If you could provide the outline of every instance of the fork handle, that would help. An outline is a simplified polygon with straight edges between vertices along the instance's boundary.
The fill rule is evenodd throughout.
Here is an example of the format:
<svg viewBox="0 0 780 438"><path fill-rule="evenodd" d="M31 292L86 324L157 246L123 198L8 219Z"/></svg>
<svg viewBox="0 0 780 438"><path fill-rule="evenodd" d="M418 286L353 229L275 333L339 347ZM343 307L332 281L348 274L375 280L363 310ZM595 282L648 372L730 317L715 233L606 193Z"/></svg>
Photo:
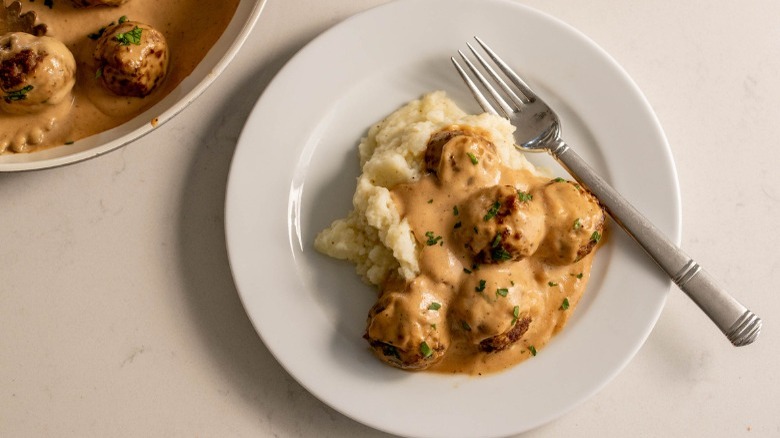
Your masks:
<svg viewBox="0 0 780 438"><path fill-rule="evenodd" d="M758 336L762 323L761 319L731 296L715 279L672 242L621 195L605 181L571 148L559 138L549 150L552 156L569 171L572 176L595 195L611 216L651 257L669 276L679 288L691 298L718 327L735 346L742 346L752 343Z"/></svg>

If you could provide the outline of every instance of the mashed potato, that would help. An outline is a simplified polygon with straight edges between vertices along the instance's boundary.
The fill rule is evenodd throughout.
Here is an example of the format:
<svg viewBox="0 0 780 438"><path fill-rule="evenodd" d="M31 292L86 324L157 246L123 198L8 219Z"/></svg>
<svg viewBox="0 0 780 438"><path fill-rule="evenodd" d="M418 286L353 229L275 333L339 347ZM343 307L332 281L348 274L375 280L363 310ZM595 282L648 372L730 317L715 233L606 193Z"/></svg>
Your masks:
<svg viewBox="0 0 780 438"><path fill-rule="evenodd" d="M420 273L419 260L419 248L406 219L402 219L388 190L399 184L418 180L424 173L424 155L428 141L433 134L450 125L467 125L479 128L489 133L505 166L515 169L526 169L536 174L535 168L514 148L513 132L515 128L504 118L487 114L468 115L458 107L442 91L428 94L402 107L369 129L368 135L359 143L359 155L362 172L357 181L357 186L353 199L353 210L344 218L336 220L315 238L315 248L324 254L353 262L360 276L368 283L380 286L394 270L406 281L410 281Z"/></svg>

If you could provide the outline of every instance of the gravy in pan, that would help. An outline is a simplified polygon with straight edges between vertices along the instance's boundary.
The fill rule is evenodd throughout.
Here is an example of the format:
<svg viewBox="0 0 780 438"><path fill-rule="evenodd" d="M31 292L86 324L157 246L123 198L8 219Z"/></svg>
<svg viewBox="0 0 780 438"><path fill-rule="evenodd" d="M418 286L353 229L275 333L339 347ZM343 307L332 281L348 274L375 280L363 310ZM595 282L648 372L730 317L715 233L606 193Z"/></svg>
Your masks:
<svg viewBox="0 0 780 438"><path fill-rule="evenodd" d="M0 111L0 152L25 152L69 143L115 127L131 119L156 103L168 94L185 78L190 74L227 27L238 5L238 0L130 0L117 7L100 6L85 8L74 8L69 0L54 0L52 7L47 7L43 0L23 1L23 9L37 11L39 21L48 24L48 35L62 41L73 54L77 65L76 80L71 100L34 114L12 114ZM150 25L162 33L167 41L170 57L168 73L162 84L146 97L131 97L119 96L107 90L98 80L98 67L92 56L97 43L93 35L111 23L116 23L123 16L130 20Z"/></svg>
<svg viewBox="0 0 780 438"><path fill-rule="evenodd" d="M565 324L579 302L588 281L593 254L603 232L605 215L595 198L576 183L534 175L526 170L514 170L502 165L487 134L466 126L452 126L433 136L425 154L427 173L418 180L395 187L390 191L399 213L408 221L419 246L420 275L409 282L393 277L384 285L377 303L370 311L365 336L380 359L396 367L473 374L481 374L502 370L535 355Z"/></svg>

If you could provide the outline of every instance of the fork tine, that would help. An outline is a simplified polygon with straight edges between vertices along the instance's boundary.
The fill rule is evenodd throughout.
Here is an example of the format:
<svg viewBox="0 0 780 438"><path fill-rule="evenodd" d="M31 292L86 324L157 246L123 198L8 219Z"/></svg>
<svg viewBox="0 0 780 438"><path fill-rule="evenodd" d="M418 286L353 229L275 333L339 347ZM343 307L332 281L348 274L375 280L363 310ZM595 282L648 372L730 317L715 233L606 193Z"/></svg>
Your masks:
<svg viewBox="0 0 780 438"><path fill-rule="evenodd" d="M518 87L522 94L526 96L531 102L536 100L536 95L524 81L488 46L478 37L474 36L475 39L483 49L502 71L512 82L512 83Z"/></svg>
<svg viewBox="0 0 780 438"><path fill-rule="evenodd" d="M483 110L494 115L499 115L497 111L492 106L484 96L477 86L472 80L471 78L460 65L454 57L451 57L451 60L462 79L464 81L474 97Z"/></svg>
<svg viewBox="0 0 780 438"><path fill-rule="evenodd" d="M458 52L468 68L491 97L495 103L497 103L503 113L504 117L509 118L511 114L513 114L515 110L504 100L498 92L476 67L465 55L462 51L458 50Z"/></svg>
<svg viewBox="0 0 780 438"><path fill-rule="evenodd" d="M526 104L530 102L527 98L518 96L515 92L498 74L493 68L475 48L471 44L467 43L467 45L476 59L477 59L484 69L493 79L516 106L516 110L520 110Z"/></svg>

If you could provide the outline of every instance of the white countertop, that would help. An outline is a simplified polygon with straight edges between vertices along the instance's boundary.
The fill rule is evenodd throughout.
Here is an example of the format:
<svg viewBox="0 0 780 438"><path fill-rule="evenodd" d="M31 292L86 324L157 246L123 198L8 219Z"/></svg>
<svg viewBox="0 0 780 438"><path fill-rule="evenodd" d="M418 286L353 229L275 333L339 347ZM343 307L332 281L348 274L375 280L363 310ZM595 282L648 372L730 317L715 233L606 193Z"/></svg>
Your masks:
<svg viewBox="0 0 780 438"><path fill-rule="evenodd" d="M240 304L229 270L223 227L225 186L237 137L253 105L276 72L300 48L327 27L382 0L328 0L308 2L269 0L254 32L231 66L192 106L148 136L114 153L65 168L0 176L0 436L163 436L167 437L252 436L303 437L386 436L341 415L309 394L282 369L258 338ZM766 322L757 343L736 350L685 295L674 289L653 333L631 363L599 393L558 420L525 435L532 437L585 436L780 436L780 341L774 316L780 314L780 232L780 146L780 3L772 1L646 2L554 0L522 0L578 28L613 56L635 80L655 110L671 145L680 181L683 210L683 248Z"/></svg>

